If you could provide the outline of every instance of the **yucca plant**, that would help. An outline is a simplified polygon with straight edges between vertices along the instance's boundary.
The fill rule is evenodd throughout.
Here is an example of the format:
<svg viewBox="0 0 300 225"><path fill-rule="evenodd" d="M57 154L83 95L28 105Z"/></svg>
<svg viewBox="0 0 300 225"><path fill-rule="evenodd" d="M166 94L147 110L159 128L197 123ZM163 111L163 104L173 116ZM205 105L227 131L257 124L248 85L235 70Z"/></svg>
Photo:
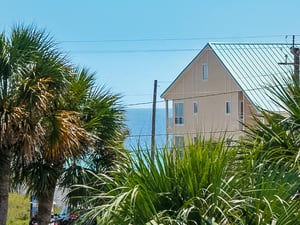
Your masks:
<svg viewBox="0 0 300 225"><path fill-rule="evenodd" d="M199 142L197 145L190 145L185 148L184 151L174 148L170 150L157 151L153 162L148 151L144 152L138 148L135 155L129 159L128 163L115 168L114 170L106 174L95 175L98 179L98 183L94 183L86 186L90 194L86 207L94 207L86 214L90 216L83 218L91 218L99 216L101 224L205 224L220 223L228 221L237 221L235 214L235 208L239 208L239 201L232 200L231 175L231 166L235 155L235 151L231 151L225 146L223 140L215 143L212 140Z"/></svg>
<svg viewBox="0 0 300 225"><path fill-rule="evenodd" d="M261 115L253 115L254 123L252 124L244 124L247 128L246 133L247 134L246 138L250 145L259 142L263 145L265 157L275 162L280 161L285 163L289 163L293 166L299 168L300 146L300 87L295 79L283 77L281 79L274 77L274 83L272 86L266 87L270 94L267 97L276 105L280 111L276 112L260 109Z"/></svg>
<svg viewBox="0 0 300 225"><path fill-rule="evenodd" d="M251 183L260 183L260 186L255 185L256 193L252 192L253 199L256 199L256 205L249 204L255 207L255 217L259 219L260 224L264 224L263 221L272 220L274 224L297 224L299 220L299 201L292 197L297 195L300 187L299 180L299 143L300 138L299 134L300 116L300 88L298 83L295 79L287 77L282 77L278 78L274 77L274 85L267 87L270 100L281 110L277 112L268 111L260 109L261 115L252 115L255 123L251 124L244 124L247 128L245 141L246 145L252 149L259 145L259 151L255 150L255 157L251 160L256 162L256 167L251 166ZM254 218L249 206L247 212L251 214L248 220ZM261 209L259 212L257 208Z"/></svg>
<svg viewBox="0 0 300 225"><path fill-rule="evenodd" d="M250 151L243 146L227 147L222 139L216 142L203 140L193 145L186 146L183 150L174 148L161 150L156 152L154 161L152 161L149 152L138 148L133 156L128 158L128 162L118 166L108 173L104 174L94 174L97 181L79 188L85 187L89 196L83 196L87 202L82 208L89 208L77 223L85 224L98 218L98 224L146 224L150 225L163 224L178 224L182 225L199 224L213 224L217 225L242 224L252 225L263 224L295 224L299 219L299 201L294 201L290 199L296 189L295 180L298 176L297 171L293 169L282 167L282 164L275 165L267 163L260 156L261 146L257 146ZM80 186L73 186L75 190Z"/></svg>
<svg viewBox="0 0 300 225"><path fill-rule="evenodd" d="M277 224L297 224L300 218L299 212L300 202L299 200L292 200L298 188L299 172L296 168L290 167L289 164L278 161L275 163L271 160L265 157L266 156L263 152L265 151L263 144L259 143L251 149L247 147L240 147L240 160L241 164L238 164L236 176L232 184L236 190L236 194L238 194L243 201L241 203L242 214L240 216L240 224Z"/></svg>

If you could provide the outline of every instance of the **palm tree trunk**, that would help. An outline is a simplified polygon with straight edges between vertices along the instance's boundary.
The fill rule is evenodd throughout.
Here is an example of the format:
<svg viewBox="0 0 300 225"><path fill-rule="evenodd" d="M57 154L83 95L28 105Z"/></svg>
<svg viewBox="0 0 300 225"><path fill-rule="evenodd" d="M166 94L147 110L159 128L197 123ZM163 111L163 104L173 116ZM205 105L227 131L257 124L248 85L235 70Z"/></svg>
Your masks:
<svg viewBox="0 0 300 225"><path fill-rule="evenodd" d="M11 154L9 150L10 149L2 148L4 149L0 149L0 225L6 225L7 216L8 208L8 200L10 181L10 170Z"/></svg>
<svg viewBox="0 0 300 225"><path fill-rule="evenodd" d="M48 190L46 194L45 192L44 195L38 197L37 199L39 204L38 205L38 212L37 216L39 223L37 224L42 225L48 225L51 217L51 213L53 202L56 184L56 183L53 184L48 186Z"/></svg>

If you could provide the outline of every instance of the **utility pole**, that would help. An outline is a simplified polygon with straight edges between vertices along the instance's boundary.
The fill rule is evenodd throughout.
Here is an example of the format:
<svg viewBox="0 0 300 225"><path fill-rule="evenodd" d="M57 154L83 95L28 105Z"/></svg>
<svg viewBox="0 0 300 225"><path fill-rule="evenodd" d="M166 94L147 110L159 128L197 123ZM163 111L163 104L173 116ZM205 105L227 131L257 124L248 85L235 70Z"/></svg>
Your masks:
<svg viewBox="0 0 300 225"><path fill-rule="evenodd" d="M294 72L293 76L295 81L298 85L299 87L299 58L300 52L299 48L296 48L295 45L295 35L293 35L293 39L292 46L290 49L290 52L293 54L294 60L293 62L287 62L287 56L286 54L286 58L285 62L281 63L278 64L280 65L293 65L294 67Z"/></svg>
<svg viewBox="0 0 300 225"><path fill-rule="evenodd" d="M294 76L295 80L299 86L299 56L300 52L299 48L295 48L295 35L293 35L293 43L291 49L290 47L291 52L294 56L294 64L293 62L294 68Z"/></svg>
<svg viewBox="0 0 300 225"><path fill-rule="evenodd" d="M152 115L152 127L151 144L151 157L152 161L154 161L155 151L155 131L156 115L156 103L157 87L157 80L154 80L154 87L153 98Z"/></svg>

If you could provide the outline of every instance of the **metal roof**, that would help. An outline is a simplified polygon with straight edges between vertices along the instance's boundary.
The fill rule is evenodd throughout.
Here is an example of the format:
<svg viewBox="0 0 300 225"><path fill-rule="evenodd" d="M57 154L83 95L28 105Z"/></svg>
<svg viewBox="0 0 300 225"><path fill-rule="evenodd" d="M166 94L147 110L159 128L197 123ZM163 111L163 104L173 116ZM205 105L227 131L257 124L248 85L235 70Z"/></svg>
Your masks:
<svg viewBox="0 0 300 225"><path fill-rule="evenodd" d="M273 101L269 100L270 93L267 93L266 86L272 86L274 83L274 76L279 80L284 77L292 75L294 66L289 63L294 62L294 57L290 50L291 44L265 43L244 43L240 44L224 43L210 43L208 44L226 68L241 89L253 105L261 107L267 110L280 111L277 105L275 105Z"/></svg>
<svg viewBox="0 0 300 225"><path fill-rule="evenodd" d="M176 81L193 62L206 48L211 48L216 55L248 99L255 107L258 106L264 109L274 111L282 111L268 98L271 94L267 92L266 86L274 85L274 75L279 80L284 77L292 75L294 66L290 64L294 62L294 57L290 50L291 46L290 44L273 43L208 43L184 70L179 75L175 80L165 91L162 95L163 96Z"/></svg>

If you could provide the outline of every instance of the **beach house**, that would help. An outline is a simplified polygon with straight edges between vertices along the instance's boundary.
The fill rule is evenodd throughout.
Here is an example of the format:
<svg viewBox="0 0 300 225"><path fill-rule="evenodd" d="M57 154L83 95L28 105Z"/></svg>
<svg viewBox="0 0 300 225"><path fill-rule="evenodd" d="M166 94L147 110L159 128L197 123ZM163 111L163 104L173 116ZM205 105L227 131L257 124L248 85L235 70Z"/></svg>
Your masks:
<svg viewBox="0 0 300 225"><path fill-rule="evenodd" d="M184 69L160 96L165 100L166 110L166 119L167 144L171 140L174 145L181 146L188 141L193 141L200 135L205 138L212 137L217 137L225 133L227 140L240 139L243 135L244 128L243 123L252 123L252 113L259 114L260 108L275 111L281 111L270 99L266 87L274 83L274 77L291 76L294 70L294 54L292 53L290 44L268 43L208 43Z"/></svg>

